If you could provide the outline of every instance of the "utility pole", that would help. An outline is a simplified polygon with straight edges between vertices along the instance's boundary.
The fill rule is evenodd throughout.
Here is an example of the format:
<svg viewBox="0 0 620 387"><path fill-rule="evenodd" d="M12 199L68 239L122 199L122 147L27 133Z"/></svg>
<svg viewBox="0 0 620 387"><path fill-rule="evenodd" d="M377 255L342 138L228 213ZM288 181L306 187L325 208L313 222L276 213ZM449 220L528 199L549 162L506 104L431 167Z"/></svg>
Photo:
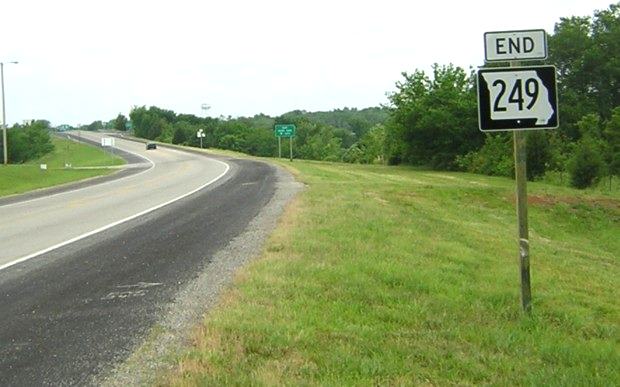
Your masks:
<svg viewBox="0 0 620 387"><path fill-rule="evenodd" d="M4 62L0 62L0 77L1 81L2 103L2 115L3 121L2 119L3 139L3 157L4 165L8 164L7 127L6 121L5 102L4 79L4 74L3 70L4 66ZM19 63L16 61L6 62L8 63L15 64Z"/></svg>

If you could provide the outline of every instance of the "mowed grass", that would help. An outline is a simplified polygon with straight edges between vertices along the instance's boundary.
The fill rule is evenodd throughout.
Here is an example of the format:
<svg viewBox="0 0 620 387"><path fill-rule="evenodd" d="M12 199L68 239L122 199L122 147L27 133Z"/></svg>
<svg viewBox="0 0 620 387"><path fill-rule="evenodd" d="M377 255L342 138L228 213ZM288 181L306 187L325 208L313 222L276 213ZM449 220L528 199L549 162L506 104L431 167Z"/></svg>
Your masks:
<svg viewBox="0 0 620 387"><path fill-rule="evenodd" d="M64 169L65 163L69 163L73 167L91 167L120 165L124 163L123 159L95 147L55 137L51 137L55 147L54 151L37 160L24 164L16 165L0 166L0 196L12 195L89 178L108 174L114 171L106 168L82 170L76 169ZM47 170L40 170L40 164L47 164Z"/></svg>
<svg viewBox="0 0 620 387"><path fill-rule="evenodd" d="M513 180L458 173L439 173L400 167L366 166L294 161L297 177L308 186L289 207L260 258L241 272L217 309L211 312L195 334L194 346L178 358L174 372L161 378L159 384L188 385L582 385L605 386L620 385L620 309L618 288L620 275L620 193L580 191L537 183L529 183L533 315L521 313Z"/></svg>

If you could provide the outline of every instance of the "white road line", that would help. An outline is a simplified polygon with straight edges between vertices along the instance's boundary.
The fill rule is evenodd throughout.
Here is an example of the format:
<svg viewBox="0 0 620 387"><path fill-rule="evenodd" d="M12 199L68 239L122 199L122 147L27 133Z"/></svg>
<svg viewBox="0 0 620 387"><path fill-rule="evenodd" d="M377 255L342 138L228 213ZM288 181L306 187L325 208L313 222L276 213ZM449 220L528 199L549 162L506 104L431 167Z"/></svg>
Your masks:
<svg viewBox="0 0 620 387"><path fill-rule="evenodd" d="M86 189L93 187L94 186L88 185L88 186L76 188L50 195L34 198L29 200L0 205L0 208L4 208L16 206L31 203L37 201L54 197ZM152 165L149 168L141 172L127 176L117 179L112 180L95 185L99 187L114 183L130 178L134 178L140 175L150 171L155 168L155 164L152 160L145 156L128 150L122 149L124 151L146 160ZM80 183L78 181L73 183Z"/></svg>
<svg viewBox="0 0 620 387"><path fill-rule="evenodd" d="M0 271L12 266L49 252L101 232L156 210L193 194L215 182L225 175L230 170L230 165L219 160L213 159L209 159L211 160L225 165L225 171L213 179L199 187L187 193L166 202L150 208L128 217L96 229L55 245L39 251L20 258L0 266Z"/></svg>

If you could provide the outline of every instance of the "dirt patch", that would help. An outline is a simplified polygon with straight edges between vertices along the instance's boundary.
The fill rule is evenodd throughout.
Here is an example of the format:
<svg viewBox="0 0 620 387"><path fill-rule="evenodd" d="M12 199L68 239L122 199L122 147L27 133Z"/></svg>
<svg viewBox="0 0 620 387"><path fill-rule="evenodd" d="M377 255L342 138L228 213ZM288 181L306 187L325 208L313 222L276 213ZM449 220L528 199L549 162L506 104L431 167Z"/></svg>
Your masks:
<svg viewBox="0 0 620 387"><path fill-rule="evenodd" d="M618 212L620 212L620 199L608 198L593 198L571 197L564 196L542 195L528 195L528 204L535 206L553 206L557 204L579 205L583 205L595 207L600 207ZM515 204L515 196L511 195L507 200Z"/></svg>

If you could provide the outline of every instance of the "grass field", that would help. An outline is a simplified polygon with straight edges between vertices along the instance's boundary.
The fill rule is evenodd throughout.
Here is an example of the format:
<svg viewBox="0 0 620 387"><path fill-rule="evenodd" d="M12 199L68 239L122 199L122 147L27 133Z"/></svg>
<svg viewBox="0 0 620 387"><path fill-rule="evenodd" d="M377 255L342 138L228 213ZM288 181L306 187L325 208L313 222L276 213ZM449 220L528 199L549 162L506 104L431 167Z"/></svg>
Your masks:
<svg viewBox="0 0 620 387"><path fill-rule="evenodd" d="M620 385L620 309L618 288L620 275L620 192L582 191L536 183L529 183L533 315L524 317L520 309L513 180L458 173L439 173L400 167L366 166L296 161L292 165L298 178L309 186L289 207L260 258L241 272L217 309L210 313L196 333L193 347L177 358L175 371L160 378L160 384L187 385L414 385L483 384L504 385Z"/></svg>
<svg viewBox="0 0 620 387"><path fill-rule="evenodd" d="M111 173L111 169L91 169L87 170L69 169L64 168L65 163L69 163L74 167L89 167L119 165L123 164L124 160L94 147L55 137L51 137L55 147L54 151L40 159L24 164L16 165L0 166L0 196L4 196L26 192L36 189L48 187ZM47 164L48 170L40 170L40 164Z"/></svg>

